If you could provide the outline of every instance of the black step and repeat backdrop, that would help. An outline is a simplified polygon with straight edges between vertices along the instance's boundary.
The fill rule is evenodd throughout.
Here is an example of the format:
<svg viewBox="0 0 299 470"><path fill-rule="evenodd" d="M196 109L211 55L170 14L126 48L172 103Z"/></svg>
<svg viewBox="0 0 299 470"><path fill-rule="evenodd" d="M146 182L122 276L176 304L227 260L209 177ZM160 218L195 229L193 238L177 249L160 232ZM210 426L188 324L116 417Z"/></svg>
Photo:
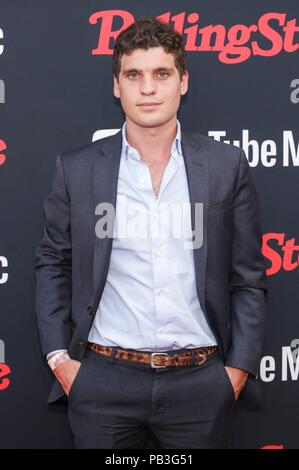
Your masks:
<svg viewBox="0 0 299 470"><path fill-rule="evenodd" d="M264 354L259 368L264 402L262 409L257 414L239 410L236 425L235 447L256 449L264 447L285 448L299 448L299 382L299 225L298 218L299 180L299 7L297 1L254 0L243 2L236 0L162 0L149 2L102 0L0 0L0 309L0 448L72 448L66 407L57 405L47 406L46 402L52 381L52 374L41 354L34 309L34 254L42 233L44 199L49 193L54 172L56 156L61 152L88 143L99 135L98 130L120 129L124 118L119 102L113 97L112 80L112 49L116 35L140 15L151 14L172 23L184 35L190 78L189 92L182 100L179 118L183 127L241 147L245 150L260 197L263 238L263 253L267 260L268 288L268 326Z"/></svg>

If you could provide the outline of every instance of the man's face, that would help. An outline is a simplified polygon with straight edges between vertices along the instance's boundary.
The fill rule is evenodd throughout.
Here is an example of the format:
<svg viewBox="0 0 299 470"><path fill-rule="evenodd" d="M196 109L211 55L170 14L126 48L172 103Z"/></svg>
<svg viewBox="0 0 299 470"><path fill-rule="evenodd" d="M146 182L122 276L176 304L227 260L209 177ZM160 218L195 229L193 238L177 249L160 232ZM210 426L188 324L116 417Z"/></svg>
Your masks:
<svg viewBox="0 0 299 470"><path fill-rule="evenodd" d="M180 97L186 93L188 88L188 71L184 74L181 80L177 69L175 65L173 55L165 52L162 47L154 47L147 50L139 49L134 50L130 55L123 55L121 59L121 70L119 76L119 83L114 76L114 93L115 97L120 98L122 107L126 115L126 118L132 121L137 125L143 127L155 127L160 126L167 122L176 116L180 103ZM145 105L145 103L157 103L154 105Z"/></svg>

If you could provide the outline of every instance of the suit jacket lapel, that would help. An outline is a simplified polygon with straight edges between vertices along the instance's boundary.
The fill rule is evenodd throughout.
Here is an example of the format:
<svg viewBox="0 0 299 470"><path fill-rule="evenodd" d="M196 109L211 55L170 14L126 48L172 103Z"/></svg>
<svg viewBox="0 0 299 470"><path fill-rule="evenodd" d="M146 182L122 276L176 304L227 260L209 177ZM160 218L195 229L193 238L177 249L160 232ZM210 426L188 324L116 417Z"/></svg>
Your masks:
<svg viewBox="0 0 299 470"><path fill-rule="evenodd" d="M191 218L192 230L202 230L203 241L201 247L193 249L197 290L198 296L202 307L205 311L205 283L206 273L207 251L207 224L209 200L209 164L207 156L203 148L198 139L189 134L181 131L182 147L184 157L189 189L189 193L191 206ZM203 225L195 228L195 203L203 203Z"/></svg>
<svg viewBox="0 0 299 470"><path fill-rule="evenodd" d="M99 203L108 203L116 207L117 190L117 186L122 144L121 130L114 135L109 137L100 150L95 156L94 163L93 184L94 188L94 210ZM93 265L93 280L94 302L94 308L97 308L106 280L109 266L113 237L99 238L94 233L95 239ZM100 216L95 214L94 219L94 228Z"/></svg>

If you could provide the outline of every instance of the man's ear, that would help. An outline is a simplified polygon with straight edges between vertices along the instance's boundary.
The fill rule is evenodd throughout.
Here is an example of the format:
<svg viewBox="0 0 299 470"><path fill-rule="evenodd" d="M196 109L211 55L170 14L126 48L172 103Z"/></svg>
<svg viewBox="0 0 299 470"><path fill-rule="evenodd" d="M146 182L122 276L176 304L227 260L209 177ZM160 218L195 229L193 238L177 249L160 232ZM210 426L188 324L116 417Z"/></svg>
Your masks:
<svg viewBox="0 0 299 470"><path fill-rule="evenodd" d="M114 74L113 77L114 84L113 88L114 92L114 95L116 98L120 98L119 84L117 79Z"/></svg>
<svg viewBox="0 0 299 470"><path fill-rule="evenodd" d="M188 89L189 74L187 70L186 69L182 76L181 83L181 95L185 95Z"/></svg>

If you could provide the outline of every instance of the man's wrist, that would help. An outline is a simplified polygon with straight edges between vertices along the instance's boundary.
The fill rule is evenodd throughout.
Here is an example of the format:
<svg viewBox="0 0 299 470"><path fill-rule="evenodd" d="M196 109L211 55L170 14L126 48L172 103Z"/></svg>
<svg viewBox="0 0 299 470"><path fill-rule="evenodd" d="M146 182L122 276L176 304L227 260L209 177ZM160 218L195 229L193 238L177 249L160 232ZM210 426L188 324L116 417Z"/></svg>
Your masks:
<svg viewBox="0 0 299 470"><path fill-rule="evenodd" d="M54 350L50 352L46 355L47 362L51 356L57 353L64 352L68 352L68 349L67 348L64 348L60 349Z"/></svg>
<svg viewBox="0 0 299 470"><path fill-rule="evenodd" d="M68 360L70 360L70 356L69 355L66 351L61 351L63 352L59 352L50 356L48 360L48 364L52 371L54 371L58 365L59 365L67 361Z"/></svg>

